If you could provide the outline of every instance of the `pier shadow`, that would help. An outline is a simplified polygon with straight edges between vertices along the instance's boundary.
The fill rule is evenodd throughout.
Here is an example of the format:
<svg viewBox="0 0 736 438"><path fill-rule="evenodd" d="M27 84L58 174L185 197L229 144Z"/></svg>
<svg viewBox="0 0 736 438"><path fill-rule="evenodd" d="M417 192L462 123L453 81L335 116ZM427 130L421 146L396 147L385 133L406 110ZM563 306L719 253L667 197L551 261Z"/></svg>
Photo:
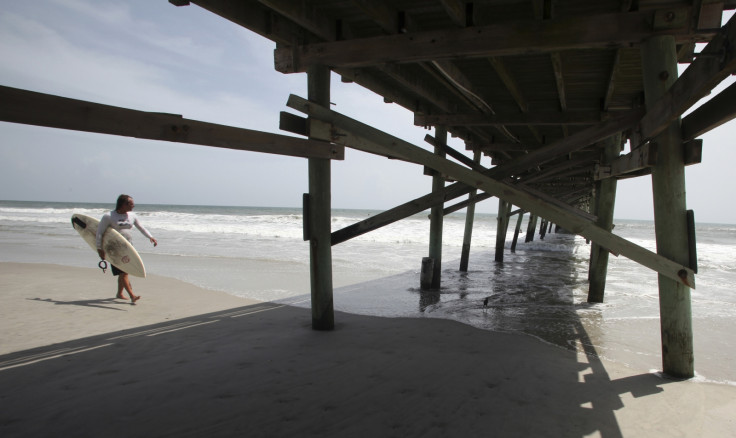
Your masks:
<svg viewBox="0 0 736 438"><path fill-rule="evenodd" d="M637 374L616 378L611 377L595 346L602 334L588 332L601 326L602 313L596 310L596 305L581 301L580 289L588 290L587 263L582 270L580 257L572 252L574 236L561 236L561 244L551 251L522 250L520 254L505 254L505 262L494 262L490 253L473 263L469 272L460 272L447 267L443 272L443 287L438 291L419 291L419 312L436 317L452 319L486 330L527 335L557 348L569 361L566 367L551 377L562 382L558 389L564 391L555 410L580 427L572 427L561 435L544 433L543 436L587 436L594 434L605 437L619 437L624 435L615 413L627 407L623 399L656 396L664 391L663 386L676 381L650 373ZM538 390L549 391L551 386L541 382ZM514 431L510 436L522 436ZM586 318L581 318L580 312L584 312ZM563 246L570 250L559 250ZM585 245L582 250L590 250Z"/></svg>
<svg viewBox="0 0 736 438"><path fill-rule="evenodd" d="M325 437L370 436L422 437L443 436L535 436L580 437L596 433L605 437L623 436L613 413L624 407L619 395L631 392L635 397L656 396L667 381L650 374L631 375L611 380L603 364L592 355L583 363L578 355L527 337L480 330L459 322L432 318L388 318L337 313L335 332L312 331L310 309L265 303L101 335L0 356L0 384L4 407L0 414L0 433L3 437L60 435L85 436L316 436Z"/></svg>

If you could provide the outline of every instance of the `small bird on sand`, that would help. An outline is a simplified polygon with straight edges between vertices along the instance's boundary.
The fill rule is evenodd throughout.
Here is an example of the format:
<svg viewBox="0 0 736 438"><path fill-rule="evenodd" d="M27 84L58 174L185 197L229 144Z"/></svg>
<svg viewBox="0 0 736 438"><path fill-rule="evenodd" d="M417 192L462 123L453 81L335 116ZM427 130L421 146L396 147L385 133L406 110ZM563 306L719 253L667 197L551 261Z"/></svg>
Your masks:
<svg viewBox="0 0 736 438"><path fill-rule="evenodd" d="M488 302L489 298L487 297L486 297L483 302L484 307L487 307L488 306Z"/></svg>

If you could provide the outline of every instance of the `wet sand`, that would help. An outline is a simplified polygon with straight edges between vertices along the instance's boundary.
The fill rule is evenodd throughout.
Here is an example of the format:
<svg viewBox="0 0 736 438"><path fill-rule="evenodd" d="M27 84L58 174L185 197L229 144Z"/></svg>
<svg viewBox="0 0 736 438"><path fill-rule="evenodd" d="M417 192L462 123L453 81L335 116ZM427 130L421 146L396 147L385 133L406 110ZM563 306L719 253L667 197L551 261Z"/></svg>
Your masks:
<svg viewBox="0 0 736 438"><path fill-rule="evenodd" d="M652 374L545 344L530 337L480 330L454 321L426 318L386 318L336 313L336 331L313 332L309 309L246 300L160 277L133 280L135 292L143 297L137 306L114 298L115 279L96 270L45 265L0 263L0 288L2 292L0 362L0 434L4 436L258 436L413 437L452 436L649 436L736 436L736 387L688 381L678 383Z"/></svg>

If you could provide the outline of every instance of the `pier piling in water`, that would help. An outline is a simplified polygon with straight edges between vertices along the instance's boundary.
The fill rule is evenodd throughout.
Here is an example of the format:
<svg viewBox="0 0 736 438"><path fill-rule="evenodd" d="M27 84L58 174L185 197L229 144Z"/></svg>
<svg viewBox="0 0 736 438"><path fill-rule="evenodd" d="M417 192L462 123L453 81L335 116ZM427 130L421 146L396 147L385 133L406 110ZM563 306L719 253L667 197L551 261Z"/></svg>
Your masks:
<svg viewBox="0 0 736 438"><path fill-rule="evenodd" d="M471 243L475 211L475 203L471 202L467 207L466 212L466 217L462 248L461 253L461 257L459 270L462 272L467 272L468 268ZM478 164L480 163L481 155L481 151L475 151L473 161ZM470 200L477 195L477 190L474 190L469 193L468 200Z"/></svg>
<svg viewBox="0 0 736 438"><path fill-rule="evenodd" d="M444 203L439 203L431 208L430 219L429 256L433 261L433 272L431 285L431 289L439 289L441 285L442 253L443 213ZM436 144L433 152L440 157L445 157L445 152L441 145L445 145L447 141L447 130L442 126L435 127L435 136ZM432 179L432 193L438 193L445 189L445 178L440 174L436 172Z"/></svg>
<svg viewBox="0 0 736 438"><path fill-rule="evenodd" d="M591 246L589 276L589 284L588 303L603 303L607 272L609 253L607 249L594 242ZM597 182L595 186L595 194L594 211L598 218L596 224L607 231L612 231L617 182L616 178L607 178ZM621 153L621 135L617 134L606 140L602 155L602 164L607 165Z"/></svg>

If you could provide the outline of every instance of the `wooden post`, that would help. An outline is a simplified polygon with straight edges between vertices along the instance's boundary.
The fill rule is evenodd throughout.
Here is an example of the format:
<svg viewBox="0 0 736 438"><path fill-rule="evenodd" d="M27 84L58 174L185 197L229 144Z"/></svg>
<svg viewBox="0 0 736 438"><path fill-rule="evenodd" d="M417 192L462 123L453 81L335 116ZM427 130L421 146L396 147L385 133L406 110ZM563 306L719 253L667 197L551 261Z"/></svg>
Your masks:
<svg viewBox="0 0 736 438"><path fill-rule="evenodd" d="M459 270L463 272L467 272L468 268L471 243L474 219L475 203L471 203L466 210L466 217L461 257ZM480 163L481 155L481 151L475 151L473 161L476 163ZM473 190L469 195L468 199L472 199L477 194L477 190Z"/></svg>
<svg viewBox="0 0 736 438"><path fill-rule="evenodd" d="M544 240L544 238L546 234L547 224L547 220L546 220L542 218L542 219L539 232L540 236L540 240Z"/></svg>
<svg viewBox="0 0 736 438"><path fill-rule="evenodd" d="M532 242L534 239L534 235L535 233L537 220L538 216L534 215L535 214L530 213L529 223L528 224L525 238L525 242Z"/></svg>
<svg viewBox="0 0 736 438"><path fill-rule="evenodd" d="M522 220L525 213L521 210L518 215L518 217L517 222L511 247L511 252L515 254L515 251L521 226Z"/></svg>
<svg viewBox="0 0 736 438"><path fill-rule="evenodd" d="M495 262L503 262L504 249L509 219L509 213L512 206L510 203L499 199L497 219L497 228L495 252Z"/></svg>
<svg viewBox="0 0 736 438"><path fill-rule="evenodd" d="M605 286L607 275L607 270L609 255L609 251L594 242L591 247L589 275L589 286L588 303L603 303ZM598 218L596 224L608 231L612 231L617 182L616 178L606 178L596 183L595 191L596 195L595 212ZM613 136L606 140L602 154L602 164L608 164L621 153L621 134Z"/></svg>
<svg viewBox="0 0 736 438"><path fill-rule="evenodd" d="M443 210L444 204L442 203L431 208L430 219L429 256L433 261L432 289L439 289L441 285L441 272L443 220ZM443 126L437 126L435 129L435 138L438 145L442 145L446 144L447 138L447 129ZM443 176L439 174L434 174L432 181L432 191L435 193L444 189L445 183ZM444 158L445 154L444 149L440 146L435 146L435 154Z"/></svg>
<svg viewBox="0 0 736 438"><path fill-rule="evenodd" d="M657 145L657 162L652 171L652 179L657 253L675 262L688 266L689 262L683 147L679 120L675 120L653 140ZM679 378L690 378L694 376L694 362L690 288L659 273L659 293L663 370L666 374ZM645 41L642 47L643 80L647 107L651 107L675 81L678 75L675 42L673 36L656 36Z"/></svg>
<svg viewBox="0 0 736 438"><path fill-rule="evenodd" d="M310 158L308 162L309 172L309 211L310 263L312 326L313 330L334 330L334 316L331 245L331 163L329 159ZM326 107L330 105L330 69L323 66L314 66L308 70L308 96L310 100Z"/></svg>

